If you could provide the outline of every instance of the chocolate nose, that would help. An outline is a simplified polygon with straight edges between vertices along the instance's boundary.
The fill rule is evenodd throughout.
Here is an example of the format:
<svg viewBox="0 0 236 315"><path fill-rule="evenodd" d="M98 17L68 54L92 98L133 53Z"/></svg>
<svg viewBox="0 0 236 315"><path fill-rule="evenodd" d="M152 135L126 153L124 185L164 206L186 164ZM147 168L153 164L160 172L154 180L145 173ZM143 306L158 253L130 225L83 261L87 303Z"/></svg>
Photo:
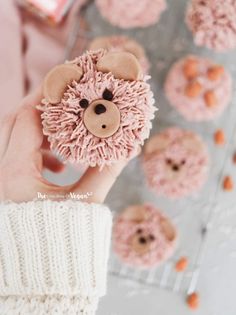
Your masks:
<svg viewBox="0 0 236 315"><path fill-rule="evenodd" d="M178 171L179 170L179 166L175 164L175 165L172 166L172 170L174 171Z"/></svg>
<svg viewBox="0 0 236 315"><path fill-rule="evenodd" d="M140 244L146 244L147 242L146 238L142 237L140 237L139 240Z"/></svg>
<svg viewBox="0 0 236 315"><path fill-rule="evenodd" d="M102 113L106 112L106 107L102 104L97 104L94 109L95 113L98 115L102 114Z"/></svg>

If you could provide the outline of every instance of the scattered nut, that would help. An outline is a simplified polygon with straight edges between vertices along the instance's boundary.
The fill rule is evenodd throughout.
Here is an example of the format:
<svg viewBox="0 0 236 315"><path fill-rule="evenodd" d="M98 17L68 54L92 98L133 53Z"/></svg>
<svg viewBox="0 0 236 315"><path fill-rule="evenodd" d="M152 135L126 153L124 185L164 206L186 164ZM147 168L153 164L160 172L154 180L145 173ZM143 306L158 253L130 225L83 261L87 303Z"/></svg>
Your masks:
<svg viewBox="0 0 236 315"><path fill-rule="evenodd" d="M209 80L214 81L218 80L223 74L224 72L224 67L222 66L214 66L210 68L209 68L207 72L207 76Z"/></svg>
<svg viewBox="0 0 236 315"><path fill-rule="evenodd" d="M223 189L227 191L232 191L234 187L234 184L232 178L229 176L225 176L224 180L223 181Z"/></svg>
<svg viewBox="0 0 236 315"><path fill-rule="evenodd" d="M199 306L199 294L195 292L187 296L187 303L190 309L194 310L198 308Z"/></svg>
<svg viewBox="0 0 236 315"><path fill-rule="evenodd" d="M182 257L176 262L175 267L176 272L182 272L186 269L188 265L188 261L187 257Z"/></svg>
<svg viewBox="0 0 236 315"><path fill-rule="evenodd" d="M186 87L185 92L186 96L191 97L189 98L194 98L198 96L199 96L202 91L202 85L197 81L196 81L189 83Z"/></svg>
<svg viewBox="0 0 236 315"><path fill-rule="evenodd" d="M212 107L216 105L217 105L218 101L216 96L214 92L215 91L207 91L204 95L205 102L208 107Z"/></svg>
<svg viewBox="0 0 236 315"><path fill-rule="evenodd" d="M194 78L198 75L198 61L195 59L188 59L185 63L183 67L183 72L185 76L188 80L190 80Z"/></svg>
<svg viewBox="0 0 236 315"><path fill-rule="evenodd" d="M222 129L218 129L214 134L214 140L216 145L224 145L226 141L225 139L225 135L223 130Z"/></svg>

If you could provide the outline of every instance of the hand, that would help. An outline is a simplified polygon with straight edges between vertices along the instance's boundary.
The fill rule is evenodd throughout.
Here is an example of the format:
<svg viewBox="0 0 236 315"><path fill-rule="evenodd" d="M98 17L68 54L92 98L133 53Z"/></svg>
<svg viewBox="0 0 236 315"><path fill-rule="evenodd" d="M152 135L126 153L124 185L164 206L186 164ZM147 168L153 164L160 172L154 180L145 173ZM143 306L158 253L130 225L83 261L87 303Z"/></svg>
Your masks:
<svg viewBox="0 0 236 315"><path fill-rule="evenodd" d="M102 203L105 199L110 189L118 176L127 163L127 161L120 162L113 166L105 166L101 172L98 167L92 168L88 168L79 181L72 185L66 186L58 186L51 183L44 179L42 174L44 168L50 169L51 171L56 172L63 170L64 165L51 154L49 148L49 144L43 135L40 114L34 106L39 103L42 98L42 93L41 88L27 97L22 101L19 111L4 119L0 129L0 200L3 201L9 200L15 202L23 202L30 201L37 198L38 193L46 195L66 195L70 193L74 193L82 195L92 191L92 195L85 201L92 202Z"/></svg>

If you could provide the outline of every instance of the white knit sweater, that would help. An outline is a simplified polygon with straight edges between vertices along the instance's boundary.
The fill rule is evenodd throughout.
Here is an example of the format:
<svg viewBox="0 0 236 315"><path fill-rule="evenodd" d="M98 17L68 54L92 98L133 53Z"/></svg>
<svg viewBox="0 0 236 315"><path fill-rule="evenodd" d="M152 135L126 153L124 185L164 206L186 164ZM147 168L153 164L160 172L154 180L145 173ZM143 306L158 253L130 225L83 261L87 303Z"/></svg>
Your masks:
<svg viewBox="0 0 236 315"><path fill-rule="evenodd" d="M106 289L106 282L107 264L111 233L111 214L108 208L102 205L85 203L70 200L61 202L49 201L36 201L18 204L10 203L0 205L0 315L90 315L95 314L99 297L104 296Z"/></svg>

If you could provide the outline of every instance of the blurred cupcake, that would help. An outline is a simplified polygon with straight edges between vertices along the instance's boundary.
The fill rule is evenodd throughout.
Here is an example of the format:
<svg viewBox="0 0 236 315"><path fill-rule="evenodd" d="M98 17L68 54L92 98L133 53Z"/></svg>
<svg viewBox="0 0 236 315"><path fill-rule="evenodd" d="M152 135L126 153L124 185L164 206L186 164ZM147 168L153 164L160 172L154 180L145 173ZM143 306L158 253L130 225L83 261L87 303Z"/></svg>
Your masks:
<svg viewBox="0 0 236 315"><path fill-rule="evenodd" d="M175 248L177 235L176 229L170 220L162 213L152 205L135 205L127 208L116 218L113 233L113 244L115 253L119 256L122 261L132 266L143 268L153 267L157 266L170 257L173 253Z"/></svg>
<svg viewBox="0 0 236 315"><path fill-rule="evenodd" d="M150 67L149 61L143 48L137 41L126 36L118 35L114 36L98 37L94 39L93 39L88 48L90 50L97 50L102 48L107 50L118 51L124 51L132 53L138 60L142 68L144 74L147 74Z"/></svg>
<svg viewBox="0 0 236 315"><path fill-rule="evenodd" d="M188 121L206 121L215 119L219 117L230 102L232 95L232 78L228 71L223 66L218 65L211 61L197 56L187 56L174 64L170 70L166 80L165 87L166 95L171 105L177 109Z"/></svg>
<svg viewBox="0 0 236 315"><path fill-rule="evenodd" d="M236 4L235 0L191 0L188 7L186 15L186 22L189 28L192 32L194 37L195 44L199 46L204 46L210 49L212 49L218 52L223 52L227 51L236 47Z"/></svg>
<svg viewBox="0 0 236 315"><path fill-rule="evenodd" d="M102 16L106 19L112 24L119 27L124 28L146 27L157 23L160 17L162 12L166 9L166 0L144 0L140 1L130 0L96 0L97 6Z"/></svg>
<svg viewBox="0 0 236 315"><path fill-rule="evenodd" d="M192 132L175 127L167 129L151 138L147 143L144 149L143 164L144 170L149 187L157 194L172 198L181 198L193 194L201 189L207 178L209 163L209 158L207 148L199 136Z"/></svg>

